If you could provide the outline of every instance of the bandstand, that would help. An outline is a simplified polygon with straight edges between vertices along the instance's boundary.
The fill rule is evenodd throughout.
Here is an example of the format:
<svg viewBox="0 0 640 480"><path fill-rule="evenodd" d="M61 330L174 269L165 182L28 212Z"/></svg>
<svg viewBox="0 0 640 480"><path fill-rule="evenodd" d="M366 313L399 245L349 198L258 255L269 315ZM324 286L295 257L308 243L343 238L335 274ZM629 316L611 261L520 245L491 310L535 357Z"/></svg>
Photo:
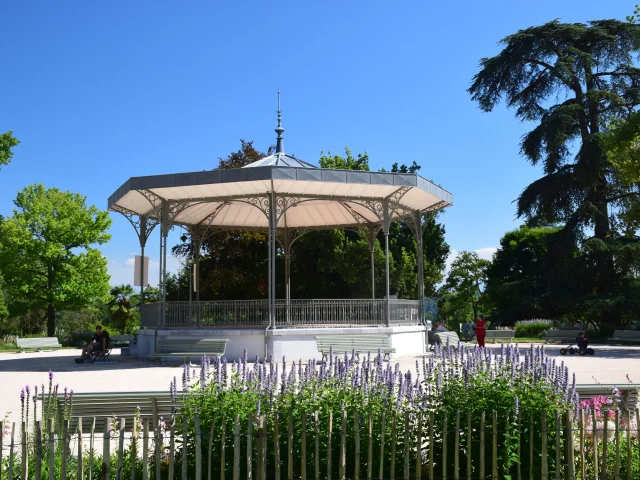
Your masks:
<svg viewBox="0 0 640 480"><path fill-rule="evenodd" d="M195 336L211 338L228 338L227 356L234 359L240 357L246 347L251 356L286 355L290 358L320 358L315 345L315 336L322 334L366 334L388 335L398 355L425 352L423 256L424 213L451 206L453 195L416 174L354 171L319 168L285 153L279 108L276 153L242 168L149 176L130 178L109 197L108 208L125 216L135 228L143 256L151 233L157 226L160 232L160 302L141 305L141 329L138 333L137 356L144 358L154 350L158 338ZM358 229L369 241L371 257L372 294L370 299L291 299L290 259L292 247L300 236L316 230L337 228ZM268 298L231 301L200 301L199 274L198 270L201 245L219 229L238 230L262 230L268 232ZM419 298L412 300L391 298L389 283L389 232L391 223L405 221L416 236ZM195 251L195 302L166 302L167 233L176 225L188 229ZM373 254L376 238L381 229L383 233L386 259L386 289L384 298L376 298ZM275 298L276 256L284 256L285 298Z"/></svg>

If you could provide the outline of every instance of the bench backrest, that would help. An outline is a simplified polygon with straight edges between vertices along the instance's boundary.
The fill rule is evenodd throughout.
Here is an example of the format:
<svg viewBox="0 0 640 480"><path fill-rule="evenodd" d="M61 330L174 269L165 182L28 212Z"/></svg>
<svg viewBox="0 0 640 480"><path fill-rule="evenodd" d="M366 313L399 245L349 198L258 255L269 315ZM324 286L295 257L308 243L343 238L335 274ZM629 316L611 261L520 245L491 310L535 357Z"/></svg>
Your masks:
<svg viewBox="0 0 640 480"><path fill-rule="evenodd" d="M451 331L447 332L434 332L434 336L437 340L437 342L443 345L447 345L447 340L451 346L457 347L459 341L460 341L458 336L456 332Z"/></svg>
<svg viewBox="0 0 640 480"><path fill-rule="evenodd" d="M613 338L640 340L640 330L615 330L613 334Z"/></svg>
<svg viewBox="0 0 640 480"><path fill-rule="evenodd" d="M158 418L163 417L166 421L170 416L173 408L180 405L180 392L177 403L172 401L169 392L119 392L114 393L87 393L81 394L77 393L73 395L70 426L74 429L78 422L78 418L82 417L83 433L89 433L94 417L96 420L95 431L102 432L104 428L104 419L114 417L118 420L124 417L127 421L126 429L130 429L139 407L141 418L149 418L149 428L153 428L152 421L155 399L156 414ZM58 410L62 411L64 407L64 398L58 397ZM47 399L45 395L43 399L46 407Z"/></svg>
<svg viewBox="0 0 640 480"><path fill-rule="evenodd" d="M60 347L60 345L57 337L43 337L39 338L17 338L16 341L18 347L25 348L30 348L53 347Z"/></svg>
<svg viewBox="0 0 640 480"><path fill-rule="evenodd" d="M514 338L515 336L515 331L511 330L487 330L486 333L486 337L489 338Z"/></svg>
<svg viewBox="0 0 640 480"><path fill-rule="evenodd" d="M135 338L131 335L112 335L111 337L110 335L111 343L115 343L130 342Z"/></svg>
<svg viewBox="0 0 640 480"><path fill-rule="evenodd" d="M576 338L581 330L560 330L550 329L546 331L546 338Z"/></svg>
<svg viewBox="0 0 640 480"><path fill-rule="evenodd" d="M173 339L169 338L165 339L160 338L158 342L156 353L190 353L201 354L205 353L218 354L224 354L226 350L226 345L229 339L201 339L197 338L193 339Z"/></svg>
<svg viewBox="0 0 640 480"><path fill-rule="evenodd" d="M391 348L390 346L389 337L385 336L363 335L347 335L339 336L324 335L315 337L318 350L322 352L328 351L332 346L335 354L349 352L352 350L361 351L367 350L375 353L379 348L383 350Z"/></svg>

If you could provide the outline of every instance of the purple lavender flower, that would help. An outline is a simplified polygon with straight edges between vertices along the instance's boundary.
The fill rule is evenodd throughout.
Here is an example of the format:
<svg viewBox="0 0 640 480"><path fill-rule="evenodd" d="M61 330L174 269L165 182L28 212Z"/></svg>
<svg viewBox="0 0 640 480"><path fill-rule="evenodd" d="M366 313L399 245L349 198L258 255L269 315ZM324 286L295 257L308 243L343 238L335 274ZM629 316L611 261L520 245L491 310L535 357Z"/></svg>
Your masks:
<svg viewBox="0 0 640 480"><path fill-rule="evenodd" d="M206 387L206 380L205 369L203 368L201 368L200 375L200 386L201 390L204 390Z"/></svg>
<svg viewBox="0 0 640 480"><path fill-rule="evenodd" d="M21 401L24 402L25 395L25 391L23 387L21 390L20 397Z"/></svg>
<svg viewBox="0 0 640 480"><path fill-rule="evenodd" d="M49 377L50 382L54 380L53 379L54 375L52 371L50 370L48 375Z"/></svg>

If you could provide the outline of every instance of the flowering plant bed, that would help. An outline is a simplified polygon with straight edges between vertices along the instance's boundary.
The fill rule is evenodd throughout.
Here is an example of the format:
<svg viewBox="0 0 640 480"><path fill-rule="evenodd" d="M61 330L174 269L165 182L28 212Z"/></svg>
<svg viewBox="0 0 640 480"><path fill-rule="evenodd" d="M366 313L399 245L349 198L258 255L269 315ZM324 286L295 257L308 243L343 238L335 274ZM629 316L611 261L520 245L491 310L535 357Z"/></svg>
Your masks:
<svg viewBox="0 0 640 480"><path fill-rule="evenodd" d="M143 478L144 471L151 479L170 478L213 478L415 478L538 478L557 475L561 478L597 478L605 472L624 478L639 478L637 413L621 411L614 391L611 397L594 398L579 404L574 382L565 366L545 356L542 345L521 351L516 345L503 347L497 355L480 348L467 349L460 345L458 349L437 347L432 357L416 363L415 370L404 372L373 354L357 359L353 352L330 356L326 362L249 362L246 357L233 363L204 357L198 372L185 364L181 385L174 377L170 390L175 402L170 418L105 418L104 435L84 431L84 440L69 426L73 411L73 392L53 386L53 373L45 396L49 400L38 404L25 388L23 396L23 429L8 431L2 437L5 446L12 445L4 457L2 471L18 477L27 468L27 478L35 478L36 469L47 479L52 464L55 478L103 478Z"/></svg>

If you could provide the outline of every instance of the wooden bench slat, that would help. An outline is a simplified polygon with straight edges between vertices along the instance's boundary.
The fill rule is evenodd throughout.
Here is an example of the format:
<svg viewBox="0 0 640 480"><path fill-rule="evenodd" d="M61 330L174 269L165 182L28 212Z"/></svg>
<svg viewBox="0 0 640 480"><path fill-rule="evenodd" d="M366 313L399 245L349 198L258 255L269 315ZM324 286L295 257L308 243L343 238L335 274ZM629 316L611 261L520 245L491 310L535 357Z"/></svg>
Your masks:
<svg viewBox="0 0 640 480"><path fill-rule="evenodd" d="M612 337L607 340L618 343L633 343L640 342L640 331L634 330L615 330Z"/></svg>
<svg viewBox="0 0 640 480"><path fill-rule="evenodd" d="M104 427L103 419L112 417L132 419L136 417L139 406L141 418L151 418L153 415L155 399L157 415L167 418L172 414L172 407L179 406L182 392L178 392L178 402L172 402L170 392L115 392L75 393L72 400L71 428L76 428L79 416L83 418L83 430L89 429L94 417L100 420L96 422L96 432L102 432ZM64 409L64 398L57 397L58 410ZM45 406L49 401L46 394L38 396Z"/></svg>
<svg viewBox="0 0 640 480"><path fill-rule="evenodd" d="M323 335L315 337L317 350L326 358L332 348L335 355L336 354L350 353L354 350L357 355L364 353L368 353L377 354L378 349L382 352L385 359L390 357L390 354L395 353L396 349L390 345L389 337L376 335L361 335L355 336L343 335L339 336L331 335Z"/></svg>
<svg viewBox="0 0 640 480"><path fill-rule="evenodd" d="M457 348L458 344L460 340L456 332L450 331L445 332L433 332L432 338L438 343L443 345L447 345L447 340L449 340L449 345L454 348Z"/></svg>
<svg viewBox="0 0 640 480"><path fill-rule="evenodd" d="M486 333L486 337L484 338L514 338L515 336L515 331L511 330L487 330Z"/></svg>
<svg viewBox="0 0 640 480"><path fill-rule="evenodd" d="M496 339L508 339L510 340L515 338L515 330L487 330L485 338L487 340L492 340L494 344Z"/></svg>
<svg viewBox="0 0 640 480"><path fill-rule="evenodd" d="M186 360L194 357L209 356L220 356L225 355L228 339L203 339L201 338L187 339L162 338L158 340L156 351L148 356L153 359L170 358L182 357Z"/></svg>
<svg viewBox="0 0 640 480"><path fill-rule="evenodd" d="M41 337L37 338L17 338L16 341L17 346L22 349L25 348L31 349L50 348L61 348L62 346L59 342L57 337Z"/></svg>

